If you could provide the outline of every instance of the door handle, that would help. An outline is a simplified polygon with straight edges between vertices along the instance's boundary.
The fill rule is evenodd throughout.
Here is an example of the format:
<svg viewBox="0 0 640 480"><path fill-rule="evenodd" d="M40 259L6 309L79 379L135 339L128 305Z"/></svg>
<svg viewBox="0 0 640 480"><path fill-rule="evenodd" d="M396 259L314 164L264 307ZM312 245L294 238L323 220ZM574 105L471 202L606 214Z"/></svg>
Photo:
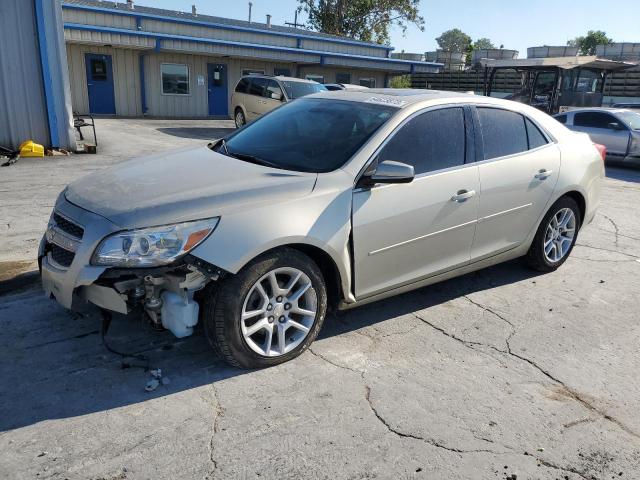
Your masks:
<svg viewBox="0 0 640 480"><path fill-rule="evenodd" d="M535 174L535 178L540 180L544 180L550 176L551 176L553 172L552 170L542 169L537 173Z"/></svg>
<svg viewBox="0 0 640 480"><path fill-rule="evenodd" d="M470 198L472 198L476 194L475 190L460 190L453 196L451 198L452 201L460 203L465 201Z"/></svg>

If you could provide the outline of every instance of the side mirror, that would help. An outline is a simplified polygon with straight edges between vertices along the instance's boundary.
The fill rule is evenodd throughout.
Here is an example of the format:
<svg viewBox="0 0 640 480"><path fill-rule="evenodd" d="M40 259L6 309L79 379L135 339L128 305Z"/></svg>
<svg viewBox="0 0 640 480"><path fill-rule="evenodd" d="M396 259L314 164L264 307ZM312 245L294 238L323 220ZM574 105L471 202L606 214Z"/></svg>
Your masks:
<svg viewBox="0 0 640 480"><path fill-rule="evenodd" d="M608 127L613 130L621 131L622 130L626 130L625 126L618 122L612 122L608 124Z"/></svg>
<svg viewBox="0 0 640 480"><path fill-rule="evenodd" d="M363 178L363 186L372 186L376 184L395 184L408 183L412 182L415 176L414 167L403 163L389 160L386 160L379 163L373 172L367 172Z"/></svg>
<svg viewBox="0 0 640 480"><path fill-rule="evenodd" d="M270 94L270 98L279 101L281 101L283 97L282 93L276 92L271 92Z"/></svg>

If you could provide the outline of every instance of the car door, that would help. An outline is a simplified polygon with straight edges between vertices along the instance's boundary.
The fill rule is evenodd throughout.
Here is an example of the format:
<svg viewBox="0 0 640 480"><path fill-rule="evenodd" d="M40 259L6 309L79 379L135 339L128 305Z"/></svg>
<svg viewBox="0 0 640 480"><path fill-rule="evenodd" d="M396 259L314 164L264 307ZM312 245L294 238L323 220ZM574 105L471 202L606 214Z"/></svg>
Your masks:
<svg viewBox="0 0 640 480"><path fill-rule="evenodd" d="M589 112L575 112L573 116L573 130L583 132L588 134L593 142L601 144L606 146L608 155L619 157L623 157L626 155L630 137L630 133L627 127L612 114L604 112L587 111Z"/></svg>
<svg viewBox="0 0 640 480"><path fill-rule="evenodd" d="M516 112L499 108L477 107L476 112L476 129L480 134L479 150L481 154L479 165L480 187L478 221L475 238L471 251L471 260L476 261L509 250L521 244L536 225L549 202L559 175L560 165L560 151L556 144L530 119Z"/></svg>
<svg viewBox="0 0 640 480"><path fill-rule="evenodd" d="M377 162L391 160L406 163L415 167L415 179L409 184L376 185L370 188L355 188L353 195L353 211L352 215L355 294L359 299L416 281L468 263L477 218L479 182L477 165L465 163L474 146L468 137L472 132L463 106L433 109L413 115L398 128L379 150L375 157Z"/></svg>
<svg viewBox="0 0 640 480"><path fill-rule="evenodd" d="M250 82L248 92L246 96L246 105L249 122L250 121L254 120L264 113L262 108L264 103L264 93L267 82L267 79L259 77L254 78L250 78Z"/></svg>

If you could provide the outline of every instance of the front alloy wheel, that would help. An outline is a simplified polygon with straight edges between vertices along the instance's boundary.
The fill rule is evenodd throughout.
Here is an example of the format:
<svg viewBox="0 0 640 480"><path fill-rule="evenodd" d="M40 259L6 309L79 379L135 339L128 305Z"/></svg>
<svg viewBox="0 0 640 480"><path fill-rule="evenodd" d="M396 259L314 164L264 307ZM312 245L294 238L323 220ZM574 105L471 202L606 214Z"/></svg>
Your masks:
<svg viewBox="0 0 640 480"><path fill-rule="evenodd" d="M247 368L262 368L282 363L298 356L315 340L324 320L327 307L327 295L324 279L319 268L311 258L295 249L283 248L266 253L254 260L235 275L228 277L217 285L212 285L205 292L202 315L205 332L210 343L222 358L232 365Z"/></svg>
<svg viewBox="0 0 640 480"><path fill-rule="evenodd" d="M307 336L314 322L317 312L318 299L309 277L303 271L289 267L285 267L272 270L257 281L246 296L243 307L241 319L241 328L244 339L251 349L260 355L271 357L281 356L295 349Z"/></svg>

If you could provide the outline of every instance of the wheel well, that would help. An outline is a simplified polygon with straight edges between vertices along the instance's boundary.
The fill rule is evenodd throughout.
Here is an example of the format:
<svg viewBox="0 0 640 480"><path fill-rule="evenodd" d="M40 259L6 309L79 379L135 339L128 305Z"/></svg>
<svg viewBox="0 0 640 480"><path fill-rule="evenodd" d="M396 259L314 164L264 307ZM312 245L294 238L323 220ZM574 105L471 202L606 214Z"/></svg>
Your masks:
<svg viewBox="0 0 640 480"><path fill-rule="evenodd" d="M306 244L289 244L282 247L293 248L308 256L317 264L321 271L326 284L328 299L328 305L332 308L336 308L342 298L341 293L341 278L337 267L334 261L328 253L317 247Z"/></svg>
<svg viewBox="0 0 640 480"><path fill-rule="evenodd" d="M586 213L586 202L583 196L580 192L576 191L570 191L563 195L571 198L577 203L580 211L580 216L581 226L584 221Z"/></svg>

